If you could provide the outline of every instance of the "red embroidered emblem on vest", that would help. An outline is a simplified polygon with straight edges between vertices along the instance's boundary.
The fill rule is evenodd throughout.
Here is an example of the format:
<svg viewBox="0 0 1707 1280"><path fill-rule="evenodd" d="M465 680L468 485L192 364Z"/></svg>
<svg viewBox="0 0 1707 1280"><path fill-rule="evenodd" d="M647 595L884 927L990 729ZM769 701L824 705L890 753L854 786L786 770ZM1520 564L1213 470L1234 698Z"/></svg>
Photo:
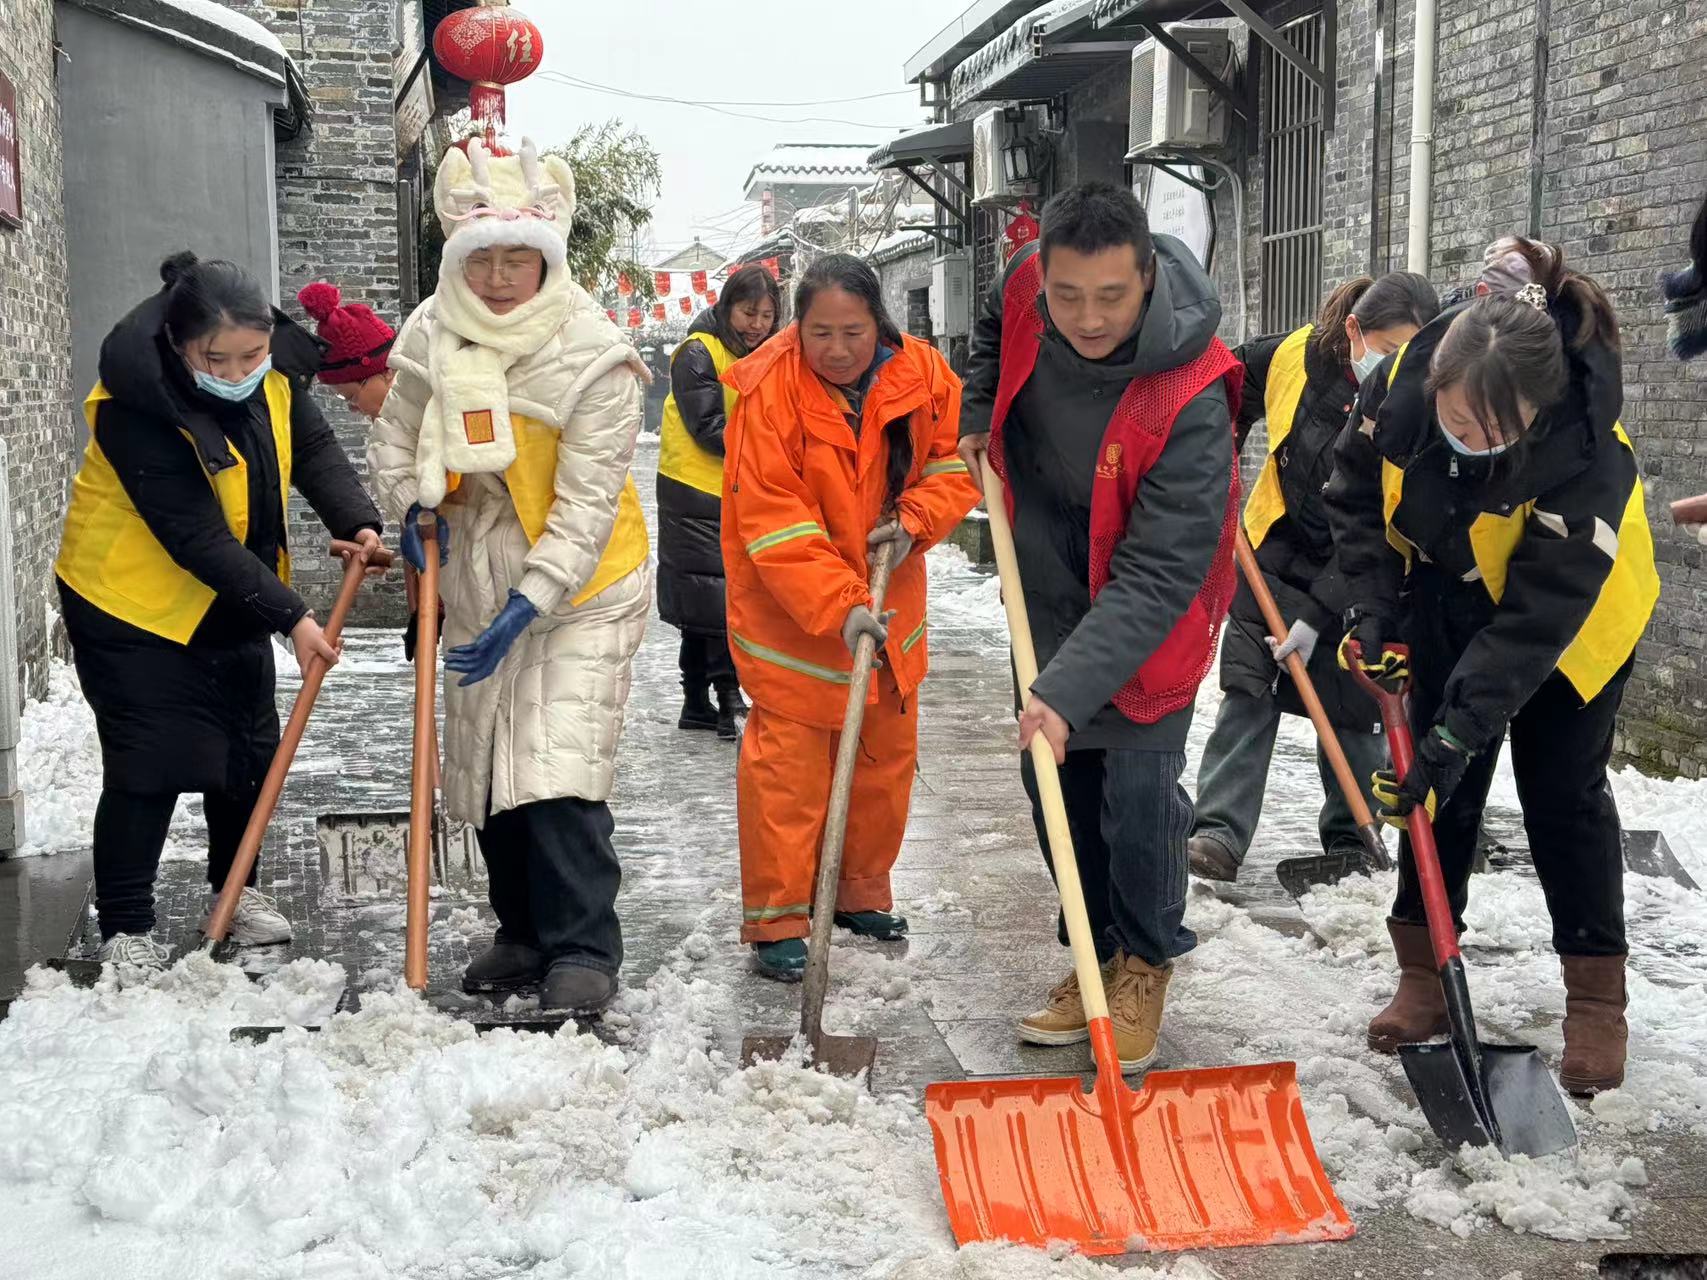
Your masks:
<svg viewBox="0 0 1707 1280"><path fill-rule="evenodd" d="M1098 465L1096 473L1099 478L1108 479L1118 479L1122 471L1122 459L1123 449L1121 443L1115 442L1107 445L1102 462Z"/></svg>
<svg viewBox="0 0 1707 1280"><path fill-rule="evenodd" d="M467 443L471 445L489 444L495 442L495 430L492 410L474 410L463 412L463 424Z"/></svg>

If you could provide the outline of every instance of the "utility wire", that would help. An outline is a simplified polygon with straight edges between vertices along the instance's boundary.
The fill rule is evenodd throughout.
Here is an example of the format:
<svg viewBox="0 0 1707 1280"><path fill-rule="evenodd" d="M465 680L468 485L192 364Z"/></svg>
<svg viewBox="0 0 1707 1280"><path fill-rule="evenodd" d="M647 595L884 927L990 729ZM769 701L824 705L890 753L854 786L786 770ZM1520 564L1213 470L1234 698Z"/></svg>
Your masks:
<svg viewBox="0 0 1707 1280"><path fill-rule="evenodd" d="M712 103L669 96L643 93L602 85L558 72L542 70L536 75L544 79L589 91L627 98L702 109L730 117L776 124L800 124L821 123L892 132L902 129L905 125L885 124L820 116L777 117L730 110Z"/></svg>

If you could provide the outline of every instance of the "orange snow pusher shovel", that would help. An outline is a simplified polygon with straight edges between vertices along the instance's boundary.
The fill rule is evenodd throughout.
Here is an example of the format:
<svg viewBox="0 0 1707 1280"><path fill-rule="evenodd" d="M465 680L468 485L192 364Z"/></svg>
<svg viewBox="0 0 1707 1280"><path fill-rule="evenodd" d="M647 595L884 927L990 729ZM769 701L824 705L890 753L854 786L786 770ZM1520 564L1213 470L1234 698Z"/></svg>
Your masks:
<svg viewBox="0 0 1707 1280"><path fill-rule="evenodd" d="M1038 734L1031 749L1063 909L1088 1019L1098 1077L1088 1093L1078 1076L935 1083L924 1096L951 1227L959 1242L1006 1240L1038 1246L1064 1240L1091 1254L1342 1240L1356 1230L1329 1183L1312 1146L1292 1063L1151 1073L1136 1092L1123 1081L1052 750ZM985 458L982 475L1022 700L1036 676L1036 662L1000 482Z"/></svg>

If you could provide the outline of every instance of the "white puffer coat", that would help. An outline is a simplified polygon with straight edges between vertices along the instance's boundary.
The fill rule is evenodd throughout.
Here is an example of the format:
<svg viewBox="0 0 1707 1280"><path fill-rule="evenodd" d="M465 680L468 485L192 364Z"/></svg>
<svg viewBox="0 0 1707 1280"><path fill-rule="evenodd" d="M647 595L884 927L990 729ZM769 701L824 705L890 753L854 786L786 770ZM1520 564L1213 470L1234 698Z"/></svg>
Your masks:
<svg viewBox="0 0 1707 1280"><path fill-rule="evenodd" d="M612 787L616 749L631 685L631 665L649 614L652 575L650 560L577 607L570 602L590 582L609 541L641 421L643 364L589 295L569 281L556 283L574 292L560 325L535 352L518 357L506 370L511 412L560 428L554 499L543 535L531 547L501 474L467 474L440 509L450 528L449 562L441 575L445 649L474 640L502 608L512 587L528 597L539 613L491 677L465 689L452 674L445 686L444 794L451 815L480 826L487 815L548 798L607 799ZM371 482L388 519L399 522L419 494L417 456L423 419L433 390L429 371L437 301L429 298L411 316L391 351L395 382L373 429L368 454Z"/></svg>

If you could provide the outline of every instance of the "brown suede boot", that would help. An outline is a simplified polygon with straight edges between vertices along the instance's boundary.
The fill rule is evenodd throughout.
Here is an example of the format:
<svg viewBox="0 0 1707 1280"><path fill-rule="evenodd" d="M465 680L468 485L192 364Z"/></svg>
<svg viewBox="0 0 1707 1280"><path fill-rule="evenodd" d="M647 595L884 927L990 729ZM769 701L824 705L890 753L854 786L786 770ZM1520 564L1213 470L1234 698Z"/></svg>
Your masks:
<svg viewBox="0 0 1707 1280"><path fill-rule="evenodd" d="M1620 1086L1624 1078L1627 1038L1626 1010L1626 956L1561 955L1560 959L1567 993L1566 1014L1563 1024L1565 1047L1560 1069L1560 1084L1574 1096L1588 1096Z"/></svg>
<svg viewBox="0 0 1707 1280"><path fill-rule="evenodd" d="M1393 1055L1401 1044L1425 1041L1448 1030L1445 1002L1427 927L1388 919L1388 928L1399 965L1399 985L1391 1002L1369 1023L1366 1042L1373 1051Z"/></svg>

